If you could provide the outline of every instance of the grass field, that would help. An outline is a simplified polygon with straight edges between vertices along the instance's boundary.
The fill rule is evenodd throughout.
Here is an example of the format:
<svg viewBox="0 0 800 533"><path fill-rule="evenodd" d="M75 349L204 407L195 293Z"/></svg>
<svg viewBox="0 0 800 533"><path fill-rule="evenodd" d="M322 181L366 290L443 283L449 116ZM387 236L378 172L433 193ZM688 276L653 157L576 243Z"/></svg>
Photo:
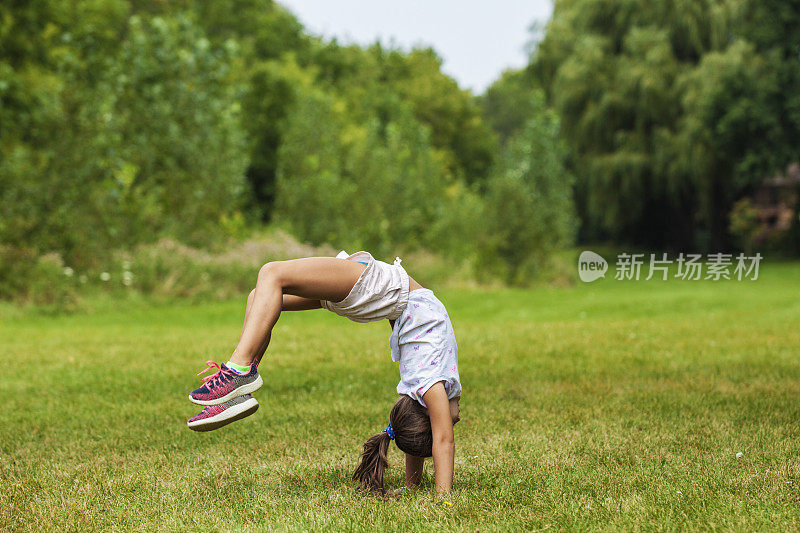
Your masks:
<svg viewBox="0 0 800 533"><path fill-rule="evenodd" d="M565 289L440 291L458 334L463 390L461 423L456 426L455 491L447 498L434 498L432 463L426 466L424 487L394 501L356 494L350 477L364 439L386 426L399 372L388 356L388 324L357 325L323 310L283 315L261 368L266 384L256 395L262 407L254 416L210 434L192 433L184 421L198 410L185 399L206 359L224 361L239 336L243 303L158 307L127 303L86 314L57 317L8 310L0 324L0 348L7 372L0 377L0 530L367 530L371 531L648 530L707 529L738 530L800 529L800 264L765 264L757 282L620 282L609 279ZM388 487L402 485L401 453L391 446Z"/></svg>

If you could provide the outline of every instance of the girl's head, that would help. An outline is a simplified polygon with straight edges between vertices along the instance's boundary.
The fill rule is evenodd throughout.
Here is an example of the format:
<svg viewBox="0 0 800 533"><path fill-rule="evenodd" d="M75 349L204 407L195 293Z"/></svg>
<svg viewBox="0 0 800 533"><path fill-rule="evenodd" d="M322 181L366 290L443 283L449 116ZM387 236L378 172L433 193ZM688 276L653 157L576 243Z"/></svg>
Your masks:
<svg viewBox="0 0 800 533"><path fill-rule="evenodd" d="M394 436L394 440L399 449L409 455L420 457L431 457L433 440L430 419L426 408L410 397L402 394L394 404L389 416ZM387 453L391 438L385 430L369 438L364 445L360 463L353 474L353 479L359 483L359 488L385 495L383 480L385 470L388 464ZM451 402L451 413L454 425L459 419L458 398L454 398Z"/></svg>

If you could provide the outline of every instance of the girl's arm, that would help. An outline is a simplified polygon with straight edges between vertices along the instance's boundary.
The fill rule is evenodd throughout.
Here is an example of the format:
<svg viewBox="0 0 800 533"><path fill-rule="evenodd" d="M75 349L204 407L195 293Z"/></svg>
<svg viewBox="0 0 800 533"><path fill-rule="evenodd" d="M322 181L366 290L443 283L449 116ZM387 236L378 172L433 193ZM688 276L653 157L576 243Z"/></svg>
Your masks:
<svg viewBox="0 0 800 533"><path fill-rule="evenodd" d="M437 381L423 396L430 417L433 441L432 451L435 474L435 484L437 492L442 493L450 492L452 485L454 466L454 451L455 453L453 426L449 402L443 383Z"/></svg>
<svg viewBox="0 0 800 533"><path fill-rule="evenodd" d="M405 454L405 473L406 485L409 489L417 486L421 483L424 461L424 457L418 457L407 454Z"/></svg>

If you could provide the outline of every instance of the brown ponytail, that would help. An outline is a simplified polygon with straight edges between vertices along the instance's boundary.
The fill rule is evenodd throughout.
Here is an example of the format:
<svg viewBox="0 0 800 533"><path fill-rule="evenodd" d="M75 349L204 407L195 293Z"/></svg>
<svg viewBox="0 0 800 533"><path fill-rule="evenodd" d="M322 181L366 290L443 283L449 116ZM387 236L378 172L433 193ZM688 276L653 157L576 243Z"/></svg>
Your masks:
<svg viewBox="0 0 800 533"><path fill-rule="evenodd" d="M385 432L381 432L369 438L364 444L360 462L353 475L353 479L359 483L359 488L371 492L383 495L385 494L384 483L384 473L388 463L387 454L390 441L389 435Z"/></svg>
<svg viewBox="0 0 800 533"><path fill-rule="evenodd" d="M432 434L429 416L423 407L410 397L403 395L398 398L390 413L390 421L395 437L395 442L402 451L410 455L418 457L430 457L432 453ZM386 494L384 486L384 472L388 465L387 455L390 437L386 432L381 432L369 438L364 445L361 460L353 475L353 480L358 482L360 489L382 495Z"/></svg>

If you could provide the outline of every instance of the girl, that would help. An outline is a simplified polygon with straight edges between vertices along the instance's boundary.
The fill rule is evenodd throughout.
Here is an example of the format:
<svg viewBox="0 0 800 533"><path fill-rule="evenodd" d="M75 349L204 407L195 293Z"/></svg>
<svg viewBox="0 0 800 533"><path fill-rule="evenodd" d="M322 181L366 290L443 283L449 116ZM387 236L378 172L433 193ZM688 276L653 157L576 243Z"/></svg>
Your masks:
<svg viewBox="0 0 800 533"><path fill-rule="evenodd" d="M443 305L431 291L422 287L405 272L398 257L392 265L376 260L366 251L350 255L342 252L335 258L318 257L267 263L259 271L256 287L248 296L242 334L230 360L221 366L210 360L201 374L212 368L218 369L214 374L203 379L204 384L189 395L190 401L207 407L188 421L189 428L198 431L212 430L250 415L258 409L258 402L250 395L264 383L256 369L268 346L272 330L282 310L306 310L324 308L357 322L388 319L392 328L390 339L391 357L400 367L399 397L390 413L388 427L365 442L360 463L353 476L362 489L384 494L383 480L389 442L393 440L406 455L406 483L410 488L420 483L424 457L433 457L437 492L448 492L452 484L454 457L453 425L459 420L460 385L455 337L449 317Z"/></svg>

